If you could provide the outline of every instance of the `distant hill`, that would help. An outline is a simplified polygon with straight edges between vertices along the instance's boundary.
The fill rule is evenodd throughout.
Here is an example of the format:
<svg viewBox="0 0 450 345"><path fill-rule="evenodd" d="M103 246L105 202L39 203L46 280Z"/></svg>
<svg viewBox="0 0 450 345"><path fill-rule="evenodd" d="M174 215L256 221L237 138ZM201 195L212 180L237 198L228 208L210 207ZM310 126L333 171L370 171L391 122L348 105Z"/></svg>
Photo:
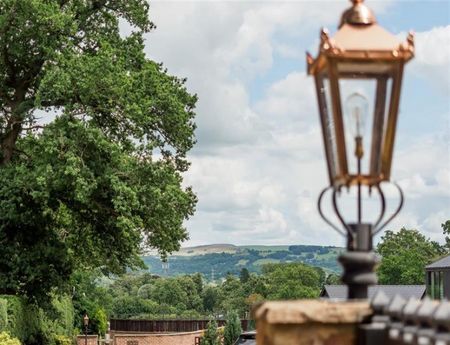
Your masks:
<svg viewBox="0 0 450 345"><path fill-rule="evenodd" d="M149 271L155 274L166 276L170 276L183 274L202 273L207 280L217 280L223 278L229 273L238 275L241 269L245 267L252 272L260 272L262 266L267 263L290 262L302 262L309 265L320 267L330 272L340 272L340 267L337 261L337 257L343 248L328 246L300 245L286 245L268 246L260 245L238 246L230 244L213 244L199 246L182 248L179 252L174 253L168 260L168 265L163 265L156 253L148 253L143 259L147 266Z"/></svg>
<svg viewBox="0 0 450 345"><path fill-rule="evenodd" d="M235 253L240 250L240 247L232 244L212 244L210 245L202 245L198 246L186 247L181 248L178 252L174 252L171 256L192 256L208 254L217 253ZM149 251L146 256L157 256L157 251Z"/></svg>

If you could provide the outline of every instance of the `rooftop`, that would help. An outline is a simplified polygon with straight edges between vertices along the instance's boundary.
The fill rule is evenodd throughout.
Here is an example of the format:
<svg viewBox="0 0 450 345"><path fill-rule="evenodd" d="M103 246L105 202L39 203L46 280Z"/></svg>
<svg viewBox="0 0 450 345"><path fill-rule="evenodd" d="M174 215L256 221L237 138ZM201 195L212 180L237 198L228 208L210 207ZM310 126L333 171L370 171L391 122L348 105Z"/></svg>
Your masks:
<svg viewBox="0 0 450 345"><path fill-rule="evenodd" d="M392 298L396 295L399 295L406 299L412 298L420 299L424 297L426 290L426 285L376 285L374 286L370 286L368 292L368 299L372 298L378 290L382 290L386 294L388 298ZM332 299L346 299L348 289L346 285L325 285L321 293L320 297Z"/></svg>
<svg viewBox="0 0 450 345"><path fill-rule="evenodd" d="M425 267L427 269L436 269L443 268L450 269L450 255L449 255L438 260Z"/></svg>

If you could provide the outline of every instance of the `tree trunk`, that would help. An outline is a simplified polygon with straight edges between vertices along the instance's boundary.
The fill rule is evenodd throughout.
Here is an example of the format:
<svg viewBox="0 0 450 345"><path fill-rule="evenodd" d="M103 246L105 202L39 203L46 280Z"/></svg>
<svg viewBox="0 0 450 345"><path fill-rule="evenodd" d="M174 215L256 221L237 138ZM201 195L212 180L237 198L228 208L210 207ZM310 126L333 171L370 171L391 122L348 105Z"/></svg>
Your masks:
<svg viewBox="0 0 450 345"><path fill-rule="evenodd" d="M0 166L4 166L10 162L14 154L16 142L22 128L21 119L18 117L12 117L11 123L10 130L6 132L1 142L1 146L2 156L0 162Z"/></svg>
<svg viewBox="0 0 450 345"><path fill-rule="evenodd" d="M11 115L8 121L7 127L6 131L4 135L1 139L0 147L2 156L0 158L0 167L5 165L10 162L14 155L16 146L16 142L22 130L22 124L24 117L28 110L27 106L25 102L25 96L27 91L27 87L26 83L22 83L22 86L15 89L15 93L13 101L10 102L10 109Z"/></svg>

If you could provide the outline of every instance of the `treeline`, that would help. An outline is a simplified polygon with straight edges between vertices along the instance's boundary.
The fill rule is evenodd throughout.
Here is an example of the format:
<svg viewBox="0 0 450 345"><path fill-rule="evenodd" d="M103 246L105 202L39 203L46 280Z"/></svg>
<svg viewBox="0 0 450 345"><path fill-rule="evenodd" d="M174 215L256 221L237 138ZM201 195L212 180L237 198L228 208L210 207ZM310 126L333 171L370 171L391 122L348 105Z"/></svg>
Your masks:
<svg viewBox="0 0 450 345"><path fill-rule="evenodd" d="M78 271L73 274L70 283L72 288L65 293L49 295L49 303L39 305L24 297L10 296L0 296L0 337L5 331L22 344L31 345L70 345L74 336L84 331L82 317L87 313L89 317L89 333L104 335L107 329L107 319L112 318L169 319L223 318L234 313L241 317L248 317L252 304L265 300L308 298L318 297L323 284L333 276L327 277L325 271L318 267L312 267L302 263L274 263L264 265L260 275L243 268L236 275L228 274L225 278L215 283L208 282L201 273L172 277L163 277L143 271L131 272L111 279L106 277L99 271Z"/></svg>
<svg viewBox="0 0 450 345"><path fill-rule="evenodd" d="M241 317L246 317L254 303L264 300L293 299L302 298L317 298L322 287L326 282L327 276L323 269L306 265L301 263L285 263L283 264L267 264L262 267L262 274L251 273L245 268L240 271L238 275L229 274L221 282L216 284L208 283L201 274L186 275L174 277L160 277L147 272L129 273L122 276L109 283L100 280L93 275L85 281L95 281L95 285L83 291L84 304L88 306L93 310L101 308L108 317L115 318L155 319L168 318L190 318L188 319L215 317L223 317L230 312L235 312Z"/></svg>

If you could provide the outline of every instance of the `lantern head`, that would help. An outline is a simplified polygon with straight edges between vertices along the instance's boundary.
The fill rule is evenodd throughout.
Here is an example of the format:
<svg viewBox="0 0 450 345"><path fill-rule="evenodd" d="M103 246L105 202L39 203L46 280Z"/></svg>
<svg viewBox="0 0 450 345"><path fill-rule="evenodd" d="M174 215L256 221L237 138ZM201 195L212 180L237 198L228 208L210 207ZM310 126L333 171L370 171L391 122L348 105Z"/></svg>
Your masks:
<svg viewBox="0 0 450 345"><path fill-rule="evenodd" d="M353 6L342 14L340 28L332 38L326 29L322 30L318 56L314 58L307 52L307 62L308 74L313 75L315 80L330 186L337 188L346 185L362 184L371 187L381 182L390 180L391 168L404 64L414 56L414 36L410 33L403 44L393 35L378 25L372 11L365 6L362 0L353 0Z"/></svg>

